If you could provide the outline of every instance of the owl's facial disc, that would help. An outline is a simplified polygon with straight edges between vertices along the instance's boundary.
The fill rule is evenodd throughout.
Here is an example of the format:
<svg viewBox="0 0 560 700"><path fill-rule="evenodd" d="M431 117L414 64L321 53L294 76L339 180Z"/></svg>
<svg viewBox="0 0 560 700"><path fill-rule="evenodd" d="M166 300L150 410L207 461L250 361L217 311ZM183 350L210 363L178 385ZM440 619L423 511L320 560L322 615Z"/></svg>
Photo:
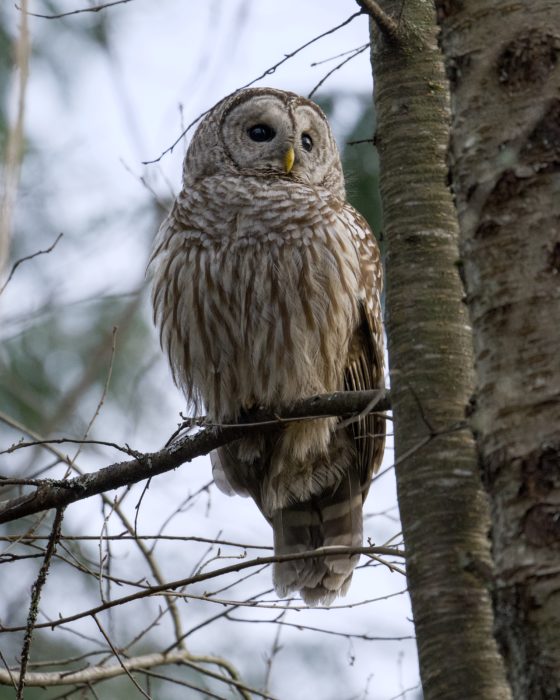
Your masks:
<svg viewBox="0 0 560 700"><path fill-rule="evenodd" d="M311 102L290 93L284 93L287 97L277 96L273 91L263 90L262 94L248 89L245 99L238 99L223 116L220 125L220 137L224 148L239 175L289 176L309 184L316 184L333 186L333 173L338 173L335 185L343 192L343 184L338 153L327 122L320 109Z"/></svg>
<svg viewBox="0 0 560 700"><path fill-rule="evenodd" d="M328 128L321 117L313 108L306 105L292 105L271 94L253 95L250 99L237 104L225 115L221 128L223 142L231 158L242 172L276 172L282 175L290 174L309 181L313 180L313 172L317 165L317 155L320 150L317 144L324 143Z"/></svg>

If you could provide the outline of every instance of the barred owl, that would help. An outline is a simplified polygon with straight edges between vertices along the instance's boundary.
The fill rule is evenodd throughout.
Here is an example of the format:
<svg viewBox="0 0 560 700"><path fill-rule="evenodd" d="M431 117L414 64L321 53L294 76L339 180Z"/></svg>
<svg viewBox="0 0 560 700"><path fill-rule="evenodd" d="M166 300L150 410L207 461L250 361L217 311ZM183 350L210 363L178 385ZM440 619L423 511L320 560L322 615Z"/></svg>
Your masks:
<svg viewBox="0 0 560 700"><path fill-rule="evenodd" d="M235 422L244 412L258 405L279 414L295 400L318 393L379 388L384 384L380 296L382 273L378 248L366 221L346 202L344 180L338 151L325 115L316 104L298 95L270 88L242 89L220 101L200 123L185 157L182 190L158 233L151 261L154 315L175 379L195 409L204 406L211 422ZM275 432L243 438L212 453L214 481L225 492L251 496L273 529L276 554L289 554L327 546L360 546L362 542L362 508L374 470L380 465L384 446L384 420L372 414L337 430L338 418L283 423ZM348 588L358 557L334 555L277 563L272 577L280 597L298 589L308 605L327 604Z"/></svg>

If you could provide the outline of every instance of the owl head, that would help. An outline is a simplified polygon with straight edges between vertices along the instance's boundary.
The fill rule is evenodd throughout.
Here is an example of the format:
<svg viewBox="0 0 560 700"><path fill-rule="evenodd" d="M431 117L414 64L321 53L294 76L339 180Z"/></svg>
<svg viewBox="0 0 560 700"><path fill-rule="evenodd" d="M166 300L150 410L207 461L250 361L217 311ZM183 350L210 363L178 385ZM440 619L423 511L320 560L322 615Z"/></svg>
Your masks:
<svg viewBox="0 0 560 700"><path fill-rule="evenodd" d="M296 94L271 88L253 88L240 90L226 97L210 110L195 132L185 158L184 183L187 188L202 178L216 174L285 179L290 178L309 185L321 186L342 199L345 195L343 174L337 147L323 111L313 102Z"/></svg>

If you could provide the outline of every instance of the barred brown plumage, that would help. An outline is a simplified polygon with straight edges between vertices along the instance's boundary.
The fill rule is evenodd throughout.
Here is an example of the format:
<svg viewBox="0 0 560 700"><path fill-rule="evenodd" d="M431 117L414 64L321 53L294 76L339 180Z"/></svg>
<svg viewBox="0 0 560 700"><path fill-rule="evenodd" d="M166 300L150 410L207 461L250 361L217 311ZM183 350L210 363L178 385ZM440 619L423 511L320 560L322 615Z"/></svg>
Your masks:
<svg viewBox="0 0 560 700"><path fill-rule="evenodd" d="M159 231L151 261L154 314L175 380L197 412L204 404L211 421L235 421L243 411L257 405L276 411L302 397L346 389L367 389L383 387L383 344L380 299L382 272L378 247L366 222L345 200L344 180L338 151L324 114L317 105L295 94L268 88L240 89L217 104L199 125L185 157L184 187ZM362 545L362 507L373 472L380 465L384 444L384 419L373 414L337 431L338 419L327 418L284 425L271 435L241 439L212 454L215 481L222 490L251 496L273 527L276 553L287 554L330 545ZM336 556L281 563L275 567L274 581L279 596L298 589L307 604L328 603L347 590L357 558Z"/></svg>

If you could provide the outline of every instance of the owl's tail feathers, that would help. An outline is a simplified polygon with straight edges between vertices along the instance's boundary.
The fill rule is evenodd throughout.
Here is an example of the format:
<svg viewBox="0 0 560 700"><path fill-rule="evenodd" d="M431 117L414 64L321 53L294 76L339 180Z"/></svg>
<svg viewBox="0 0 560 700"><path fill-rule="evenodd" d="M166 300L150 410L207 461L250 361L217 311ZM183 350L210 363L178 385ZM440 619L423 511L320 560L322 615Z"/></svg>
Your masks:
<svg viewBox="0 0 560 700"><path fill-rule="evenodd" d="M348 473L334 491L308 502L300 503L276 511L272 519L276 555L292 555L323 547L359 547L362 543L362 495L357 474ZM359 555L337 554L275 563L273 576L275 588L279 596L284 597L291 592L299 590L302 598L308 606L330 605L337 596L346 594L350 584L353 571L359 560Z"/></svg>

